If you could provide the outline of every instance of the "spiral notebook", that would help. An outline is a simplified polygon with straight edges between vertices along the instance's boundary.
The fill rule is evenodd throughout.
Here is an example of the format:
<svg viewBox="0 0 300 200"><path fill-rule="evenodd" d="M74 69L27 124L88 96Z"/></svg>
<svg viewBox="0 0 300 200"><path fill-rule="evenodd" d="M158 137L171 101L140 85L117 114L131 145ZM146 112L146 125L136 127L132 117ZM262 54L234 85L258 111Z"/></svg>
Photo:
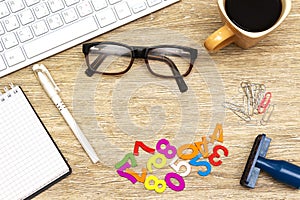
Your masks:
<svg viewBox="0 0 300 200"><path fill-rule="evenodd" d="M71 173L71 169L63 156L51 137L22 90L19 86L10 85L10 88L4 87L5 93L0 95L0 199L24 199L31 198L43 191L67 176Z"/></svg>

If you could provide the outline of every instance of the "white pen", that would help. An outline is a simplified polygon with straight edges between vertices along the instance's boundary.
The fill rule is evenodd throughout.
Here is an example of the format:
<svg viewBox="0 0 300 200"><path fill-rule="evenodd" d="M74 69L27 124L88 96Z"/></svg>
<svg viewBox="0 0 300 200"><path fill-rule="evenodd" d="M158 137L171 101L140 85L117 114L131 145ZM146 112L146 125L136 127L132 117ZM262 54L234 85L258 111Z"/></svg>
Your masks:
<svg viewBox="0 0 300 200"><path fill-rule="evenodd" d="M42 65L35 64L32 69L40 83L50 98L56 106L60 112L64 119L71 129L78 140L94 164L95 163L99 161L99 159L95 151L86 138L69 111L66 107L58 94L60 90L54 81L46 67Z"/></svg>

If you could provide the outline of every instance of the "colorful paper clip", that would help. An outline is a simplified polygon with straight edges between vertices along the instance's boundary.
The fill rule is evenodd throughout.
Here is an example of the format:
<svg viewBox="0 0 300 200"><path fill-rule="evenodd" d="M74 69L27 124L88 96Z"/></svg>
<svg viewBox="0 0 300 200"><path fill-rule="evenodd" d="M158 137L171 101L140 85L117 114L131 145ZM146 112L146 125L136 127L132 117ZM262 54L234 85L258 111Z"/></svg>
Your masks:
<svg viewBox="0 0 300 200"><path fill-rule="evenodd" d="M259 114L265 113L266 109L267 109L270 103L272 95L271 92L267 92L264 97L261 101L258 107L258 109L257 109Z"/></svg>
<svg viewBox="0 0 300 200"><path fill-rule="evenodd" d="M274 110L274 106L270 104L272 96L272 92L266 92L266 85L257 83L252 83L249 81L241 81L238 91L243 94L242 99L243 104L241 105L234 103L226 101L223 105L224 107L230 110L235 114L242 119L242 121L246 122L246 125L266 125L268 122ZM260 119L255 117L254 115L258 115L260 114L264 114Z"/></svg>

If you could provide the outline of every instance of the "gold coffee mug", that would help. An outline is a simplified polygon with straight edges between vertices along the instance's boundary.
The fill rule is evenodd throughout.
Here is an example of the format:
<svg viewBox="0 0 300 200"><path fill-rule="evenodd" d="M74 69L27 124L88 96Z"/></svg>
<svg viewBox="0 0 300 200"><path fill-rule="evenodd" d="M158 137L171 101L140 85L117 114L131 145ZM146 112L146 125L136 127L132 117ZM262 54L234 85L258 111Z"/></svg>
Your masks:
<svg viewBox="0 0 300 200"><path fill-rule="evenodd" d="M276 22L269 28L265 30L257 31L250 31L240 27L230 19L226 11L225 6L226 0L218 0L218 7L222 20L225 24L206 39L204 43L205 48L210 52L215 52L232 43L234 43L240 47L246 49L255 45L256 44L274 30L280 25L290 12L291 8L291 0L281 0L281 12Z"/></svg>

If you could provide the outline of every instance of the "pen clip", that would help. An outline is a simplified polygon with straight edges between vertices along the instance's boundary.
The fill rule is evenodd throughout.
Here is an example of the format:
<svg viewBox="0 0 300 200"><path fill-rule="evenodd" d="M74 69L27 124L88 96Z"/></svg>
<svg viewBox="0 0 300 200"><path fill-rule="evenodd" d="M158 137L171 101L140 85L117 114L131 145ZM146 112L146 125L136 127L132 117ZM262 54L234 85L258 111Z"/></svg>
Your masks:
<svg viewBox="0 0 300 200"><path fill-rule="evenodd" d="M54 81L50 73L46 67L42 64L41 65L35 64L32 69L33 69L33 70L36 74L38 70L39 70L47 76L50 81L53 85L55 90L59 92L60 92L60 89L59 88Z"/></svg>

